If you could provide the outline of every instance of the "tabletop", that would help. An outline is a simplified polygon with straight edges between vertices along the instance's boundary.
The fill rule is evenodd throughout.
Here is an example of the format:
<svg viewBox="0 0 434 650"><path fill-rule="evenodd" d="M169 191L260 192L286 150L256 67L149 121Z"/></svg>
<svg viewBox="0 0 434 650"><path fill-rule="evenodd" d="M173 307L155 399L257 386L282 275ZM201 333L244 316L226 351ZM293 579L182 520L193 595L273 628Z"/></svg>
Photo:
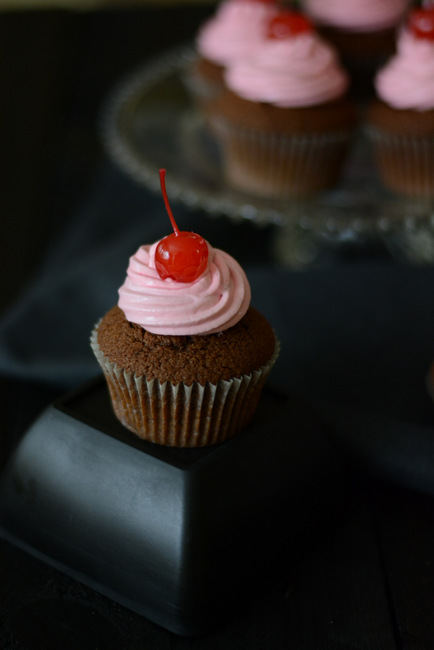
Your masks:
<svg viewBox="0 0 434 650"><path fill-rule="evenodd" d="M341 500L330 504L331 515L319 520L301 546L288 543L289 568L274 582L258 590L229 613L216 628L198 637L180 636L161 627L9 543L1 540L1 577L0 646L6 650L58 649L215 648L299 649L421 650L434 645L434 504L431 488L412 480L399 480L405 472L384 473L344 452L345 475ZM63 232L74 233L74 217L86 207L90 216L99 210L101 183L118 176L118 171L109 168L97 129L101 107L114 84L145 61L175 45L190 41L201 21L209 14L209 6L186 5L69 13L57 10L0 13L0 139L0 197L3 235L0 239L1 313L7 315L46 261L51 246ZM411 292L415 286L422 291L432 280L432 268L398 264L383 252L371 251L352 263L341 259L335 268L311 275L298 271L289 279L302 295L315 285L319 296L323 279L334 286L332 305L344 300L352 311L351 288L364 281L371 283L377 272L389 291L397 277ZM1 466L5 464L14 448L39 413L75 382L39 381L36 375L3 372L0 382ZM430 432L434 417L428 396L413 383L400 388L413 395L406 405L398 394L399 382L387 378L379 367L377 380L373 375L354 383L356 394L371 384L389 381L383 393L388 412ZM262 262L274 264L268 245L273 240L274 226L259 231L249 223L232 223L218 217L210 227L217 235L222 229L255 273L254 262L260 249ZM392 330L392 351L386 360L398 371L406 363L418 372L427 367L434 345L422 343L411 348ZM321 397L317 368L325 369L314 350L302 365L294 347L293 354L301 369L300 392L311 390L315 402ZM378 353L373 335L368 341L373 352L362 350L356 359L356 373L367 356L374 369ZM333 348L324 340L328 366L333 365ZM428 342L433 315L431 309L423 335ZM347 398L344 382L336 380L335 387ZM300 318L299 331L314 326ZM426 308L420 295L412 307ZM404 331L416 338L416 327ZM301 536L295 525L291 537ZM142 202L152 201L145 192ZM328 326L339 328L338 319ZM279 378L287 372L282 364Z"/></svg>

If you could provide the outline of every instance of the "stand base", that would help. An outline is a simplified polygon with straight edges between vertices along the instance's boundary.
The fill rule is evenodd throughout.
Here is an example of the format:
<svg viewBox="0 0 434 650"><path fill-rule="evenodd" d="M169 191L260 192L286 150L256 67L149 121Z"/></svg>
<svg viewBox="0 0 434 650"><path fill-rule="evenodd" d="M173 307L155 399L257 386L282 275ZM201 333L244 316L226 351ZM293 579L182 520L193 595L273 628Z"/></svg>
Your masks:
<svg viewBox="0 0 434 650"><path fill-rule="evenodd" d="M49 406L24 436L5 471L0 486L1 536L106 596L178 634L193 635L206 632L268 582L281 579L286 568L297 562L295 555L304 544L319 521L325 519L341 498L344 474L340 461L316 417L302 401L265 389L255 421L249 428L225 444L199 449L174 449L143 442L121 426L113 415L104 381L100 378Z"/></svg>

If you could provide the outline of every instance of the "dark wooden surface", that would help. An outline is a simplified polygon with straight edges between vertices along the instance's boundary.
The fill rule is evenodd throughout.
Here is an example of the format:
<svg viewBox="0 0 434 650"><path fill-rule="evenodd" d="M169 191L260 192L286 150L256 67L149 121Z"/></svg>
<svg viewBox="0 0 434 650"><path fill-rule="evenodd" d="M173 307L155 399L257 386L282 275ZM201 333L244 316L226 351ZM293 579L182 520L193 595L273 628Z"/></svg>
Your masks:
<svg viewBox="0 0 434 650"><path fill-rule="evenodd" d="M255 648L259 650L425 650L434 647L434 503L432 498L355 473L349 485L350 505L328 531L323 529L299 557L294 557L292 573L282 577L282 589L272 588L245 604L216 631L195 639L178 637L115 604L6 543L1 543L0 647L5 650L68 649L206 649ZM11 304L43 257L49 241L70 218L93 181L103 154L98 140L96 121L102 100L115 82L150 55L191 38L208 7L190 7L80 14L57 12L0 14L0 221L1 309ZM37 414L56 394L56 389L3 378L0 384L2 459Z"/></svg>

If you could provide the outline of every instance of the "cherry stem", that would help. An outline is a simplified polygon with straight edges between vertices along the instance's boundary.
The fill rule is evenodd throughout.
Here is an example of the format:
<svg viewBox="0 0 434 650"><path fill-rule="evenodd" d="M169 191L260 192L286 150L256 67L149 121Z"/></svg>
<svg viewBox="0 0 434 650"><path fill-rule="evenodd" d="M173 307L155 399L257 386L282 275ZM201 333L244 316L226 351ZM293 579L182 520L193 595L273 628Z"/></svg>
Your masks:
<svg viewBox="0 0 434 650"><path fill-rule="evenodd" d="M178 236L180 232L175 221L173 214L170 207L165 184L165 179L166 169L159 169L160 179L160 183L163 197L166 209L170 219L175 235Z"/></svg>

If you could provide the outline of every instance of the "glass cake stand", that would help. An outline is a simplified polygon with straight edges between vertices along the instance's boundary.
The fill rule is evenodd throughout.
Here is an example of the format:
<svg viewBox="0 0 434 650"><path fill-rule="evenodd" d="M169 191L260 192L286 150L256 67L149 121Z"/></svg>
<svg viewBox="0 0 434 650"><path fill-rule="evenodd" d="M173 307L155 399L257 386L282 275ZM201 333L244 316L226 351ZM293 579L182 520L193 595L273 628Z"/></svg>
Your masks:
<svg viewBox="0 0 434 650"><path fill-rule="evenodd" d="M101 114L101 133L106 150L115 163L138 182L150 189L160 191L158 169L163 167L170 170L169 196L191 207L202 209L210 215L224 215L237 220L247 220L260 226L272 224L279 227L276 239L276 253L279 260L294 266L308 265L314 261L321 247L367 247L380 244L396 257L416 263L432 263L434 259L434 202L397 197L385 191L376 176L363 132L356 134L343 177L337 188L308 200L268 200L245 194L229 187L224 177L219 151L189 95L185 81L185 74L195 55L193 47L187 45L170 51L143 66L124 79L110 95Z"/></svg>

